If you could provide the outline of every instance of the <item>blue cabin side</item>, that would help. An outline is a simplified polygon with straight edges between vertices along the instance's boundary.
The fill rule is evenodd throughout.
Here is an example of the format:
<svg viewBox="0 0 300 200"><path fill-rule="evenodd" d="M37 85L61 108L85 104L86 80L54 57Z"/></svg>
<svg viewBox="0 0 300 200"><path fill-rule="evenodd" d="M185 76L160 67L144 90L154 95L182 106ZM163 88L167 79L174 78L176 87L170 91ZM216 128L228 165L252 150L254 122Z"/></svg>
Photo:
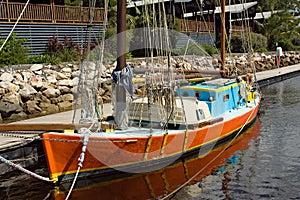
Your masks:
<svg viewBox="0 0 300 200"><path fill-rule="evenodd" d="M191 85L182 87L179 93L177 90L177 94L183 96L196 97L200 101L206 102L213 117L220 115L229 110L235 109L241 104L240 85L234 81L228 81L228 79L219 79L225 81L214 81L216 80Z"/></svg>

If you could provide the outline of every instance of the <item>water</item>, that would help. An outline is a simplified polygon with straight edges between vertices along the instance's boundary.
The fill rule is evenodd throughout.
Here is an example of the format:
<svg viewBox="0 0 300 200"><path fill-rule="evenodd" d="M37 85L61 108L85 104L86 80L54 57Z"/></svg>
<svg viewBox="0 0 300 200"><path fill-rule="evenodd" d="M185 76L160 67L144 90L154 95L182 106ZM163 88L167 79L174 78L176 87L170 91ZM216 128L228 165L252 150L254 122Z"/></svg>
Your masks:
<svg viewBox="0 0 300 200"><path fill-rule="evenodd" d="M215 175L210 175L201 180L197 184L198 188L194 185L186 188L177 195L177 199L300 199L300 130L299 132L300 124L300 76L280 83L269 86L263 89L265 99L262 103L260 111L259 120L261 123L258 137L253 138L248 149L238 151L234 153L235 162L229 162L225 165L219 168Z"/></svg>
<svg viewBox="0 0 300 200"><path fill-rule="evenodd" d="M184 160L159 171L146 174L138 174L108 182L100 182L96 179L79 181L70 199L147 199L158 198L168 194L183 184L196 174L195 179L174 195L172 195L172 199L300 199L300 124L300 76L262 89L265 98L261 106L258 119L252 127L225 150L227 143L200 159L193 158ZM0 177L0 199L64 199L71 184L62 185L58 188L30 177L20 172L14 172ZM47 170L42 167L34 171L47 177ZM214 159L207 167L205 164Z"/></svg>

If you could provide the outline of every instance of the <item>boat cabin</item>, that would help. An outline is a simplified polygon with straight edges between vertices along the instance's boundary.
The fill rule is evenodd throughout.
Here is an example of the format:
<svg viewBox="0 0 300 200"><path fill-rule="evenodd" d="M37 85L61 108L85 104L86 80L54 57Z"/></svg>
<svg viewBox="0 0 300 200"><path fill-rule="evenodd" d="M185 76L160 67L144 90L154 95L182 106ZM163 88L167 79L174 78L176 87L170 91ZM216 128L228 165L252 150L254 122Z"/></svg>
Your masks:
<svg viewBox="0 0 300 200"><path fill-rule="evenodd" d="M241 84L237 83L234 79L216 79L201 83L197 83L187 86L182 87L180 91L181 94L177 94L186 97L196 97L198 101L203 101L207 103L210 112L213 117L220 115L229 110L235 109L240 105L245 104L242 100L241 91L240 93Z"/></svg>

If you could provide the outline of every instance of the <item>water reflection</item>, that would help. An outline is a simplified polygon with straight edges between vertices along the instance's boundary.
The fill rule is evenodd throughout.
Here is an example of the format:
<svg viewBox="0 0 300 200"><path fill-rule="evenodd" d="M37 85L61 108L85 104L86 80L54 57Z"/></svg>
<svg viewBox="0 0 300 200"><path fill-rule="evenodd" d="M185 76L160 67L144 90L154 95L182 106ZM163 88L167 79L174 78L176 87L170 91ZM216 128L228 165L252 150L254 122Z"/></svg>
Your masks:
<svg viewBox="0 0 300 200"><path fill-rule="evenodd" d="M228 146L228 143L218 147L202 158L194 157L190 157L179 161L172 165L160 170L154 172L143 174L133 174L128 177L119 178L109 181L104 181L100 178L96 178L78 181L71 195L71 199L122 199L155 199L166 195L176 189L194 176L194 178L188 185L192 185L202 178L212 173L217 173L222 171L222 167L226 169L228 163L233 163L240 162L240 157L233 156L235 152L248 148L251 140L259 135L260 126L260 122L258 119L252 127ZM65 199L71 184L66 183L57 188L53 192L52 197L57 200L61 199ZM224 179L222 182L222 189L224 194L228 197L228 184L230 181L230 177L228 173L223 173Z"/></svg>

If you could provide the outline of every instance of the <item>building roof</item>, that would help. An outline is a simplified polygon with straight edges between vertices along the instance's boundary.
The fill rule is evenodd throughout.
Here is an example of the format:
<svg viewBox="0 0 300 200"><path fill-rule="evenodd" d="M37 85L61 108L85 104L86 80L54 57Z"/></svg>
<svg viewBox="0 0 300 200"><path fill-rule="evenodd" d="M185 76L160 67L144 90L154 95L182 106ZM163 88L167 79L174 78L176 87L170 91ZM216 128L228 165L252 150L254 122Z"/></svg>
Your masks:
<svg viewBox="0 0 300 200"><path fill-rule="evenodd" d="M252 7L256 5L257 5L257 1L253 2L252 2L240 4L231 5L226 6L225 10L227 11L225 12L236 13L240 13L247 10ZM216 7L215 12L217 14L222 12L221 9L221 7Z"/></svg>
<svg viewBox="0 0 300 200"><path fill-rule="evenodd" d="M125 7L130 8L137 6L141 6L151 4L160 3L163 1L161 0L149 0L135 1L127 0L127 6ZM168 2L172 0L164 0L164 2Z"/></svg>
<svg viewBox="0 0 300 200"><path fill-rule="evenodd" d="M257 5L257 1L253 2L245 3L242 4L228 5L225 7L226 12L236 13L240 13L247 10L252 7L256 5ZM217 8L216 6L214 13L219 14L222 12L220 6L218 6ZM191 17L195 14L193 13L186 13L185 12L184 17ZM199 12L201 11L197 12L197 15L201 13ZM204 14L208 13L206 12L208 11L204 11ZM210 12L212 12L211 10Z"/></svg>

